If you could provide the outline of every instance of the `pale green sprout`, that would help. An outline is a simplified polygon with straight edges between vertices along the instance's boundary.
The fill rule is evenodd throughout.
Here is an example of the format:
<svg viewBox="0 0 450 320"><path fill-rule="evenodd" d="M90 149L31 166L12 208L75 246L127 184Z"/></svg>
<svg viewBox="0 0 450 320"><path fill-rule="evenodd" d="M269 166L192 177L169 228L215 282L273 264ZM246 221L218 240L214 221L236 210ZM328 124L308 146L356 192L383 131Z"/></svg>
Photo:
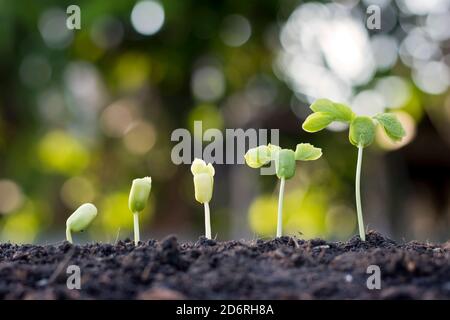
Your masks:
<svg viewBox="0 0 450 320"><path fill-rule="evenodd" d="M400 141L405 135L404 128L393 113L384 113L378 114L372 117L362 116L357 116L348 106L325 99L317 99L310 107L313 112L305 121L302 126L305 131L310 132L316 132L325 128L330 124L335 121L341 122L349 124L349 141L358 148L358 155L355 182L355 193L358 223L360 238L365 242L365 235L360 192L360 181L363 149L373 143L375 137L376 125L381 125L388 137L394 141Z"/></svg>
<svg viewBox="0 0 450 320"><path fill-rule="evenodd" d="M297 145L295 152L289 149L282 149L278 146L272 145L262 145L248 150L244 157L247 165L253 168L259 168L267 164L271 161L275 161L275 168L277 177L280 179L280 186L278 204L277 227L277 237L282 237L282 217L285 180L292 178L295 174L296 166L296 161L310 161L319 159L322 154L322 150L308 143L302 143Z"/></svg>
<svg viewBox="0 0 450 320"><path fill-rule="evenodd" d="M90 225L97 215L97 208L93 204L89 203L85 203L78 208L66 221L66 238L68 242L73 243L72 236L72 232L81 232L87 229L89 225Z"/></svg>
<svg viewBox="0 0 450 320"><path fill-rule="evenodd" d="M132 185L129 196L129 210L133 213L134 225L134 240L136 247L140 241L139 222L139 215L145 208L150 194L152 183L151 177L143 177L145 178L133 179Z"/></svg>
<svg viewBox="0 0 450 320"><path fill-rule="evenodd" d="M207 164L203 160L196 158L193 162L191 166L191 171L193 175L195 198L198 202L204 204L205 220L205 237L211 240L211 233L210 212L209 203L211 200L213 192L214 179L215 171L211 163Z"/></svg>

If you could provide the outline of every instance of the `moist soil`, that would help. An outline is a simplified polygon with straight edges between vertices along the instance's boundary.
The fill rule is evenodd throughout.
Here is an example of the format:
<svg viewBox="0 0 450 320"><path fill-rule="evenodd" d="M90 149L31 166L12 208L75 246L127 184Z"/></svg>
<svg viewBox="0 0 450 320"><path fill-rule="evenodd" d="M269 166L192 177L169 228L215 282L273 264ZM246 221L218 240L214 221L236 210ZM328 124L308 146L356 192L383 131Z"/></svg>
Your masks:
<svg viewBox="0 0 450 320"><path fill-rule="evenodd" d="M98 244L72 245L67 242L46 246L28 245L0 244L0 299L7 299L450 299L450 242L439 244L412 242L399 244L371 230L364 243L356 236L346 242L328 242L320 239L304 240L293 237L283 237L271 240L239 241L220 242L201 238L196 242L179 243L174 235L159 241L151 240L140 243L136 248L131 240L120 241L115 244ZM71 265L79 266L81 273L81 289L68 290L67 285L68 275L67 268ZM367 282L376 286L376 281L367 272L370 265L379 266L381 275L381 289L368 289Z"/></svg>

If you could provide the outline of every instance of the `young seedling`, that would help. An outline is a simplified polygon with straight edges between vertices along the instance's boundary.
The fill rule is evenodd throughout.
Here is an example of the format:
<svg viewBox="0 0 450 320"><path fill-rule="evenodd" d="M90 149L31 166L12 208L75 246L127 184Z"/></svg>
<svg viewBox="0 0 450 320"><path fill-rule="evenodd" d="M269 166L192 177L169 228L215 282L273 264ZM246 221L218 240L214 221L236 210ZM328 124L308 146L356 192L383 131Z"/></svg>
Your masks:
<svg viewBox="0 0 450 320"><path fill-rule="evenodd" d="M72 236L72 232L80 232L86 230L91 223L97 215L97 209L92 203L87 203L82 205L67 219L66 224L66 238L68 242L73 243Z"/></svg>
<svg viewBox="0 0 450 320"><path fill-rule="evenodd" d="M365 242L365 235L362 210L360 191L360 181L363 149L373 143L375 137L376 125L381 125L389 138L394 141L400 141L405 135L405 131L401 124L393 113L384 113L378 114L372 117L362 116L358 116L347 106L343 104L333 102L327 99L317 99L310 107L313 112L305 121L302 126L305 131L310 132L316 132L325 128L330 124L335 121L341 122L349 124L349 142L358 148L358 153L355 182L355 193L358 223L360 238Z"/></svg>
<svg viewBox="0 0 450 320"><path fill-rule="evenodd" d="M280 179L280 186L278 204L277 229L277 237L282 237L282 215L285 180L292 178L295 174L296 166L296 160L305 161L317 160L321 157L322 153L321 149L314 146L308 143L302 143L297 145L295 152L289 149L282 149L278 146L272 145L262 145L248 150L244 157L245 157L246 164L252 168L259 168L273 160L275 163L276 176Z"/></svg>
<svg viewBox="0 0 450 320"><path fill-rule="evenodd" d="M129 210L133 213L134 223L134 240L136 247L140 241L139 224L139 215L144 209L147 203L150 193L151 189L152 181L151 177L146 177L142 178L133 180L132 185L129 196Z"/></svg>
<svg viewBox="0 0 450 320"><path fill-rule="evenodd" d="M191 166L191 171L193 175L194 186L195 192L195 199L200 203L204 204L205 220L205 237L211 240L211 235L210 212L209 203L212 197L215 171L211 163L207 165L203 160L196 158L193 162Z"/></svg>

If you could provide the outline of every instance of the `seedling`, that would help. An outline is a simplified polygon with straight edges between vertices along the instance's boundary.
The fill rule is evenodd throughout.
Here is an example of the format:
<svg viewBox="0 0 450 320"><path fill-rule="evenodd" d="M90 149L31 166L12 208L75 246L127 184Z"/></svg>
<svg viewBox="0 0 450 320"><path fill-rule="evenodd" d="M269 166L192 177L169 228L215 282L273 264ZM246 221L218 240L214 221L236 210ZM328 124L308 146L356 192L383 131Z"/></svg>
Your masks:
<svg viewBox="0 0 450 320"><path fill-rule="evenodd" d="M314 146L308 143L297 144L295 152L289 149L282 149L278 146L272 145L262 145L255 148L249 149L245 155L245 160L248 166L252 168L259 168L273 160L275 161L275 168L277 177L280 179L280 186L278 204L277 229L277 237L282 237L282 215L285 180L292 178L295 174L296 166L296 160L305 161L317 160L321 157L322 153L321 149Z"/></svg>
<svg viewBox="0 0 450 320"><path fill-rule="evenodd" d="M68 242L73 243L72 236L72 232L81 232L87 229L87 228L91 223L97 215L97 209L92 203L87 203L82 205L67 219L66 224L66 238Z"/></svg>
<svg viewBox="0 0 450 320"><path fill-rule="evenodd" d="M313 112L305 121L302 126L305 131L310 132L316 132L325 128L330 124L335 121L341 122L349 124L349 142L358 148L358 153L355 182L355 193L358 223L360 238L365 242L365 235L362 210L360 191L360 181L363 149L374 142L376 125L381 125L389 138L394 141L400 141L405 135L405 131L401 124L393 113L384 113L378 114L372 117L362 116L358 116L347 106L343 104L333 102L327 99L317 99L310 107Z"/></svg>
<svg viewBox="0 0 450 320"><path fill-rule="evenodd" d="M211 240L211 235L210 212L209 203L212 197L215 171L211 163L207 165L203 160L196 158L193 162L191 166L191 171L193 175L194 186L195 192L195 199L200 203L204 204L205 220L205 237Z"/></svg>
<svg viewBox="0 0 450 320"><path fill-rule="evenodd" d="M139 224L139 214L145 209L150 193L151 189L152 181L151 177L146 177L142 178L133 180L132 185L129 196L129 210L133 213L134 225L134 240L136 247L140 241Z"/></svg>

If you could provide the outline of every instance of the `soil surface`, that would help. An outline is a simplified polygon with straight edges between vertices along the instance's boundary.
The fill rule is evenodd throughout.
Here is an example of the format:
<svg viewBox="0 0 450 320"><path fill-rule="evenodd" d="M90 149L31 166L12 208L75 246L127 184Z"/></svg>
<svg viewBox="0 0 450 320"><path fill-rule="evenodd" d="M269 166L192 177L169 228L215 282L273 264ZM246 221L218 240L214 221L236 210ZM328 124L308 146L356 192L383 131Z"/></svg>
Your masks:
<svg viewBox="0 0 450 320"><path fill-rule="evenodd" d="M218 242L201 238L196 243L178 243L176 236L170 236L160 241L150 240L135 247L132 241L119 241L116 245L102 244L72 245L66 242L44 246L28 245L0 244L0 299L7 299L450 299L450 243L434 244L413 242L399 244L372 231L363 243L357 235L347 242L328 242L318 239L308 241L287 237L269 240ZM69 275L66 268L71 265L79 265L81 273L81 289L69 290L66 285ZM367 286L368 276L367 269L369 265L379 265L381 273L381 289L369 290ZM369 279L371 284L377 283Z"/></svg>

